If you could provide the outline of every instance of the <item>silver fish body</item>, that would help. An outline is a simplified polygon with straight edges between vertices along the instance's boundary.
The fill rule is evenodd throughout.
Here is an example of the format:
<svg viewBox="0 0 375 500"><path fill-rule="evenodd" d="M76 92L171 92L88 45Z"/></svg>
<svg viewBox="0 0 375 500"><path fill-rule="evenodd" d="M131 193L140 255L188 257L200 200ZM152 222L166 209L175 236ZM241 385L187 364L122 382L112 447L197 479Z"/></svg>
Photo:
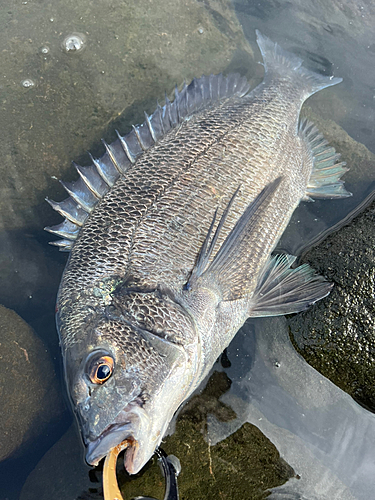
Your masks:
<svg viewBox="0 0 375 500"><path fill-rule="evenodd" d="M173 105L168 101L131 134L106 147L106 155L85 170L78 167L82 185L66 186L71 198L61 203L49 202L68 219L62 225L48 230L65 238L59 245L71 250L57 299L57 321L64 360L67 385L81 428L89 463L97 463L114 446L126 438L132 443L126 454L126 468L131 473L137 473L152 455L162 438L174 413L205 377L217 358L249 316L275 315L300 311L329 293L331 285L304 266L292 270L293 258L289 256L270 257L298 202L309 197L343 197L348 195L340 178L345 170L337 155L311 123L299 122L300 107L311 94L342 80L321 76L303 68L302 61L258 33L258 41L265 63L265 80L250 93L245 80L235 75L203 77L177 93Z"/></svg>

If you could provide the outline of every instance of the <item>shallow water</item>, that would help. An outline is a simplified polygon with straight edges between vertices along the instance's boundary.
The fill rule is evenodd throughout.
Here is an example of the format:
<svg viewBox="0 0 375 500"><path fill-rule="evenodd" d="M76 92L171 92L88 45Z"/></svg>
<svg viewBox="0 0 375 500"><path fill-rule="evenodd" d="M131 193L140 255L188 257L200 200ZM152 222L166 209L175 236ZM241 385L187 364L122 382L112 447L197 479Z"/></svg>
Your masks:
<svg viewBox="0 0 375 500"><path fill-rule="evenodd" d="M89 0L42 2L4 0L0 6L1 79L0 84L0 121L2 133L0 172L3 180L0 204L0 303L14 310L32 326L54 361L60 397L66 407L40 433L33 436L0 465L0 499L77 498L82 492L97 489L96 475L83 463L83 450L66 400L61 371L59 348L54 323L54 301L66 257L47 244L52 238L41 229L60 221L44 201L45 195L61 201L65 194L55 178L70 180L75 177L69 161L87 162L86 149L101 155L100 137L113 141L115 128L126 133L131 124L143 121L142 109L152 112L156 99L162 100L164 91L195 76L223 71L239 71L258 83L262 77L262 67L253 62L261 60L255 41L255 28L259 29L285 48L298 53L309 67L344 78L344 83L319 93L308 101L309 111L325 121L331 141L349 164L351 159L356 165L345 177L347 189L354 194L349 199L301 204L279 245L285 251L297 253L353 211L374 190L375 174L374 147L375 8L354 2L330 2L328 6L312 2L261 2L233 1L234 13L224 1L149 2L125 3L116 0L98 5ZM268 419L259 428L278 448L283 458L303 480L288 482L284 493L277 489L271 498L333 498L332 491L314 490L316 478L324 476L334 487L336 493L352 487L350 498L367 499L374 460L363 441L365 424L372 433L372 415L356 406L347 395L330 385L327 390L337 402L337 408L322 411L314 429L286 412L273 418L276 404L274 398L263 399L253 414L248 404L249 386L238 380L254 380L253 370L259 353L254 340L246 340L240 334L229 349L230 368L225 372L234 383L223 401L232 405L237 414L230 430L234 431L246 420L256 425L257 418ZM355 414L357 430L344 430L351 435L347 448L336 448L323 432L327 423L334 427L337 414ZM238 471L241 465L233 459L225 470L216 469L215 483L235 478L232 488L233 498L241 498ZM348 481L338 474L346 455L355 451L364 455L368 462L361 465ZM182 477L180 482L187 481L186 498L204 497L197 478L191 483ZM279 403L292 402L296 405L296 395L291 381ZM349 158L344 155L354 150L345 133L367 147ZM210 438L212 442L224 438L230 426L221 424ZM311 371L311 391L328 383ZM255 479L248 498L263 498L262 490ZM271 480L268 468L264 483L269 487L281 481L282 474ZM287 363L294 363L292 347L287 348ZM194 446L189 441L190 459L195 461ZM326 449L310 439L312 435L324 442ZM337 464L331 465L332 451L336 451ZM295 453L297 438L301 444L299 456ZM343 129L334 129L327 120L337 123ZM285 338L280 336L278 346L287 344ZM250 391L261 389L260 381ZM287 423L295 422L298 432ZM269 387L279 386L268 379ZM155 487L161 477L156 474ZM248 45L238 23L242 26Z"/></svg>
<svg viewBox="0 0 375 500"><path fill-rule="evenodd" d="M228 350L228 359L236 359L227 373L233 383L230 390L220 399L236 411L237 418L227 423L220 422L214 417L209 417L208 434L211 443L215 444L234 432L246 421L258 426L261 430L275 445L284 459L293 467L297 477L292 478L285 484L273 489L269 498L296 498L340 500L367 499L372 497L375 473L375 453L373 445L375 434L375 415L362 408L349 396L317 372L296 353L290 341L285 318L273 318L249 322L236 336ZM251 359L251 364L246 359L246 353Z"/></svg>

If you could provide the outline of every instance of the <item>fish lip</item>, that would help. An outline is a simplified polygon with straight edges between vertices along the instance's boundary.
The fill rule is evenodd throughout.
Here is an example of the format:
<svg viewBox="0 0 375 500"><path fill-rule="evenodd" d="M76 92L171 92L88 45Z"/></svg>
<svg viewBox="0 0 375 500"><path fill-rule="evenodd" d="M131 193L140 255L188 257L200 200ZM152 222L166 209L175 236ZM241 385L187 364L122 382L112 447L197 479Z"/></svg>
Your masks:
<svg viewBox="0 0 375 500"><path fill-rule="evenodd" d="M107 455L110 450L126 439L130 441L131 447L137 443L132 434L132 425L130 421L120 424L112 424L107 427L98 438L93 441L91 441L87 444L86 461L89 464L94 466L98 465L99 461Z"/></svg>
<svg viewBox="0 0 375 500"><path fill-rule="evenodd" d="M86 462L91 465L96 466L102 458L106 456L113 448L125 440L129 441L129 446L126 452L126 462L129 466L127 470L132 469L131 463L144 440L142 436L147 433L150 421L146 411L142 407L137 404L139 402L134 402L120 412L115 421L106 427L99 436L92 440L89 439L85 440L86 448Z"/></svg>

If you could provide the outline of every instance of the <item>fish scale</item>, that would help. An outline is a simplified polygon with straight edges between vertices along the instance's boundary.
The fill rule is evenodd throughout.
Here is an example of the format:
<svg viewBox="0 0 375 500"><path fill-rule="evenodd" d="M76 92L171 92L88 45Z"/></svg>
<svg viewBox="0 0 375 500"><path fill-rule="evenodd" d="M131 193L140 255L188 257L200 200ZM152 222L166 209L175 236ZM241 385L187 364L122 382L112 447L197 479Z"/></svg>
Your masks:
<svg viewBox="0 0 375 500"><path fill-rule="evenodd" d="M205 377L222 351L248 317L286 314L302 311L329 293L332 286L306 266L292 268L296 257L271 255L293 212L300 201L311 197L340 198L349 195L339 177L347 170L312 123L298 120L301 106L311 94L342 81L314 73L302 67L302 61L258 33L258 41L265 64L265 80L250 93L247 81L238 75L200 77L176 92L173 104L168 100L128 134L105 146L105 154L87 167L76 166L80 180L65 186L70 198L61 202L48 202L67 219L60 225L46 229L64 239L56 245L70 253L57 298L57 320L69 393L80 423L89 463L94 464L126 438L133 444L126 450L125 466L130 473L137 473L149 459L165 433L174 413Z"/></svg>
<svg viewBox="0 0 375 500"><path fill-rule="evenodd" d="M107 271L125 276L128 270L123 263L127 260L132 272L142 269L147 281L152 277L156 282L165 280L171 272L191 269L213 214L218 205L218 200L206 190L204 194L204 203L198 204L197 200L202 184L223 190L222 186L226 184L226 189L223 193L221 203L224 206L239 184L244 186L237 201L239 208L234 207L231 219L222 234L222 240L244 208L264 184L280 172L280 165L269 165L268 171L262 170L262 164L276 152L278 147L277 143L262 157L258 169L256 164L251 166L251 176L248 169L244 168L243 159L251 159L251 153L245 141L243 147L237 135L248 137L244 130L236 130L233 139L225 137L219 141L209 137L211 144L206 145L195 119L191 121L183 131L177 131L178 143L172 139L175 155L165 160L164 148L170 149L170 141L162 142L146 155L125 175L102 201L90 218L90 225L84 228L73 250L71 261L76 257L78 265L82 271L86 261L94 266L93 274L97 274L97 257L86 242L95 232L95 242L106 248L106 252L115 254L117 259L116 266L108 266ZM192 241L191 246L186 245L186 234L181 230L173 237L169 232L168 241L163 237L170 227L171 222L175 216L183 217L187 221L195 221L194 225L200 227L198 237ZM223 121L222 115L233 114L237 123L243 120L234 102L229 102L226 106L220 105L219 109L214 108L209 112L216 124ZM135 195L135 190L144 180L158 186L160 195L153 197L147 209L145 203L149 200L152 190L143 190L139 196ZM265 121L268 113L259 109L260 117L248 110L248 104L243 100L238 103L252 122ZM123 219L127 223L122 229L120 242L118 231L113 235L106 226L104 233L99 229L107 222L112 225ZM226 148L226 160L219 165L211 160L222 148ZM154 252L159 258L148 267L147 254L142 260L142 254ZM188 149L192 149L191 157L176 165L176 159L187 156ZM184 199L184 206L178 211L173 199ZM243 161L233 162L231 148ZM174 197L165 203L163 197L172 191ZM177 243L182 240L184 253L181 258L181 248ZM117 243L115 251L111 251L114 237ZM187 169L194 171L187 174L188 180L184 183ZM200 149L190 148L191 144L198 144ZM311 171L312 165L306 165L306 171ZM179 281L187 279L186 272ZM163 172L162 166L165 161L166 167ZM91 272L87 279L92 280ZM171 172L170 164L175 167ZM256 176L256 169L261 174ZM128 256L131 252L135 257ZM252 129L250 122L248 129ZM123 200L127 200L126 207ZM121 247L120 254L117 247Z"/></svg>

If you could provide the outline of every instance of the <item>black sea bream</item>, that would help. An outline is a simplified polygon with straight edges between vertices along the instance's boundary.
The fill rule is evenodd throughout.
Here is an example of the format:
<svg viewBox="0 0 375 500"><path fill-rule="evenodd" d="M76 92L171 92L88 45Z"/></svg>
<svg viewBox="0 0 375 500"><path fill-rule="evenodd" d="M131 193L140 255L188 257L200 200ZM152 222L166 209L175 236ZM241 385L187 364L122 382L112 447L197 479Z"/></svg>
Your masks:
<svg viewBox="0 0 375 500"><path fill-rule="evenodd" d="M329 293L331 285L305 265L292 269L294 256L270 256L299 202L313 198L338 198L348 196L340 177L346 170L336 154L312 124L299 119L301 105L311 94L340 82L340 78L327 77L305 69L300 59L258 33L258 43L264 59L265 74L263 82L250 92L246 79L238 75L201 77L177 92L173 104L167 99L144 123L106 147L106 153L87 168L76 166L81 178L74 184L65 185L70 197L62 202L49 202L67 221L48 230L65 238L55 244L71 252L62 279L57 302L57 319L68 389L81 428L89 464L95 464L116 445L126 438L132 443L126 453L126 469L134 474L144 466L160 443L175 412L206 376L216 359L248 317L276 315L301 311Z"/></svg>

